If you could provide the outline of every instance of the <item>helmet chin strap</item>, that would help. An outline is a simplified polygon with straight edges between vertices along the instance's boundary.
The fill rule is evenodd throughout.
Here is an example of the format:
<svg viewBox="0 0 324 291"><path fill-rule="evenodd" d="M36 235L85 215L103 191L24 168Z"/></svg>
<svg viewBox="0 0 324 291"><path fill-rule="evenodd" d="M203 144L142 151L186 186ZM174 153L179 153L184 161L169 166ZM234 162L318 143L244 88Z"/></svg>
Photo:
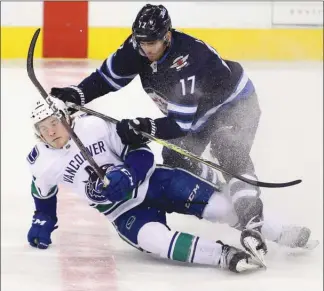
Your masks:
<svg viewBox="0 0 324 291"><path fill-rule="evenodd" d="M169 38L167 37L167 33L166 33L163 38L163 41L166 46L169 47L171 42L171 38Z"/></svg>

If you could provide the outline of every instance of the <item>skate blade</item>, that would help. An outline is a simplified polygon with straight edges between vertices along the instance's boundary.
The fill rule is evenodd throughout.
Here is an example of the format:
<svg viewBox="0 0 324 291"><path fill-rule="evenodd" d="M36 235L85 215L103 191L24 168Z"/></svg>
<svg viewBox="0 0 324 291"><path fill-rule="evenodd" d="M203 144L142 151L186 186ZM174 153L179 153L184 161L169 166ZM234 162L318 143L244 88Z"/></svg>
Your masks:
<svg viewBox="0 0 324 291"><path fill-rule="evenodd" d="M261 264L255 264L250 262L248 263L243 259L237 263L236 268L237 272L242 273L240 272L253 271L261 268L263 267L259 265Z"/></svg>
<svg viewBox="0 0 324 291"><path fill-rule="evenodd" d="M313 250L319 245L319 241L317 240L309 240L305 246L303 247L302 248L302 249L309 250Z"/></svg>
<svg viewBox="0 0 324 291"><path fill-rule="evenodd" d="M264 254L256 249L256 246L258 242L253 238L251 237L246 237L244 240L244 244L247 249L253 257L253 259L259 263L262 267L267 268L264 257Z"/></svg>

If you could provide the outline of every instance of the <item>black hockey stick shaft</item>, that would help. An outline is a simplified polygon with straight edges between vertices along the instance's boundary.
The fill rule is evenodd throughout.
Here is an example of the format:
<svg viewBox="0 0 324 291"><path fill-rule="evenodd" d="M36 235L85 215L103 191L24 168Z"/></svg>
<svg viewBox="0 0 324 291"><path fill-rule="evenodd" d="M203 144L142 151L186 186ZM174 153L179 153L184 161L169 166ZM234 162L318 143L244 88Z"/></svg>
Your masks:
<svg viewBox="0 0 324 291"><path fill-rule="evenodd" d="M159 139L145 132L141 132L142 135L150 140L152 140L164 146L181 154L204 164L223 173L227 174L237 179L252 185L260 187L271 188L280 188L292 186L301 183L300 179L288 182L278 183L265 182L253 180L230 172L221 166L217 164L202 158L188 151L168 142L164 140ZM71 103L67 105L72 108L98 117L104 120L115 124L119 122L119 121L109 116L105 115L101 113L88 108Z"/></svg>
<svg viewBox="0 0 324 291"><path fill-rule="evenodd" d="M109 183L105 175L105 173L97 164L92 157L88 152L86 148L70 126L64 117L49 97L49 96L45 90L39 82L36 77L34 69L34 52L38 37L40 32L40 27L34 34L32 39L28 50L27 63L27 69L28 75L33 84L37 88L41 95L53 111L55 115L59 118L64 127L68 132L70 136L76 144L85 158L93 168L93 169L100 179L101 179L105 186Z"/></svg>

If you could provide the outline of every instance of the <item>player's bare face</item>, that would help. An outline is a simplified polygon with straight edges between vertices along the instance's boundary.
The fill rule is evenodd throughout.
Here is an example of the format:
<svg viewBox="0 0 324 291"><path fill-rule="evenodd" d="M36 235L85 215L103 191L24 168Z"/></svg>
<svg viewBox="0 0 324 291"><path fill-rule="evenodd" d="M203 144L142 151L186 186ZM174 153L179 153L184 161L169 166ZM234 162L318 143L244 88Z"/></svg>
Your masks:
<svg viewBox="0 0 324 291"><path fill-rule="evenodd" d="M155 40L157 41L144 42L140 42L141 49L143 50L147 57L151 62L156 61L158 61L163 55L166 48L166 46L162 40Z"/></svg>
<svg viewBox="0 0 324 291"><path fill-rule="evenodd" d="M43 138L47 143L53 147L58 149L63 147L68 141L69 139L69 135L68 133L62 124L59 119L53 116L50 116L44 120L40 122L39 121L38 128L39 132Z"/></svg>

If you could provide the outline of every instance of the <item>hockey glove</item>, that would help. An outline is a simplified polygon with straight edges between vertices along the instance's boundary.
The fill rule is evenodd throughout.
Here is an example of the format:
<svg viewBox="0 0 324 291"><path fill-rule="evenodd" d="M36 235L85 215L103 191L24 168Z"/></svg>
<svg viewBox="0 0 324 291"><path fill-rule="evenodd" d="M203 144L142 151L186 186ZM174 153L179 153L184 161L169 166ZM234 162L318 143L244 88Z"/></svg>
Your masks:
<svg viewBox="0 0 324 291"><path fill-rule="evenodd" d="M153 136L155 135L156 129L155 121L149 118L137 118L132 120L128 119L124 119L117 123L116 127L118 135L119 135L123 144L130 145L130 144L134 145L138 145L145 144L149 142L149 139L143 136L138 132L140 131L145 132Z"/></svg>
<svg viewBox="0 0 324 291"><path fill-rule="evenodd" d="M33 217L32 225L28 233L27 237L29 242L31 246L41 249L47 249L48 247L52 242L50 237L52 232L59 226L55 226L55 225L57 221L57 218L53 218L47 215L40 212L35 212L35 213Z"/></svg>
<svg viewBox="0 0 324 291"><path fill-rule="evenodd" d="M128 198L133 190L137 185L136 177L135 172L130 168L123 166L112 167L107 169L106 176L109 181L109 185L103 188L103 183L99 181L96 191L100 192L108 199L112 202L117 202Z"/></svg>
<svg viewBox="0 0 324 291"><path fill-rule="evenodd" d="M50 95L63 101L64 102L70 102L83 106L85 103L85 98L83 93L81 89L76 86L68 86L70 87L58 88L55 87L51 89Z"/></svg>

